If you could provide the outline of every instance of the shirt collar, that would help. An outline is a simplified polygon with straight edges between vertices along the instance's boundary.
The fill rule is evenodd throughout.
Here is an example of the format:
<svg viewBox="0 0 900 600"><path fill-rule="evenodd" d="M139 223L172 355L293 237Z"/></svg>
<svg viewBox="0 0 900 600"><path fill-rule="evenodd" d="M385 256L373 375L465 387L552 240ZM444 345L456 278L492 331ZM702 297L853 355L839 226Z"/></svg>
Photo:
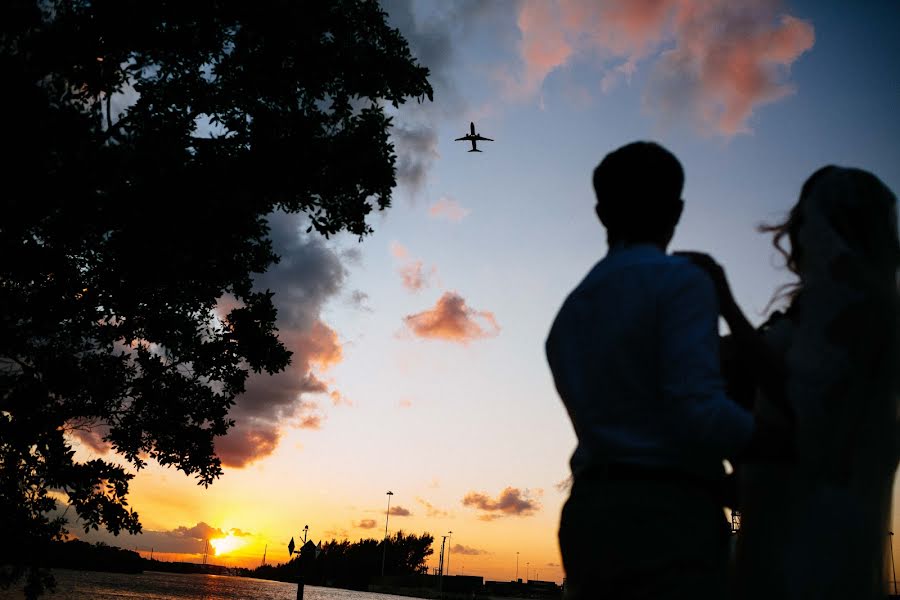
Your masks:
<svg viewBox="0 0 900 600"><path fill-rule="evenodd" d="M624 242L619 242L609 247L608 255L619 254L649 255L656 254L665 254L657 245L650 243L638 243L626 245Z"/></svg>

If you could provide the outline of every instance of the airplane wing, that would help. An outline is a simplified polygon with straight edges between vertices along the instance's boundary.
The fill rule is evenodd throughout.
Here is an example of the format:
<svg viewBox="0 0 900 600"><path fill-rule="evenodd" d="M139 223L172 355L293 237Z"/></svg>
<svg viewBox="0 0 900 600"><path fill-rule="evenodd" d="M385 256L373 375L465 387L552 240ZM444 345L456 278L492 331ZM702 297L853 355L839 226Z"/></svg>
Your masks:
<svg viewBox="0 0 900 600"><path fill-rule="evenodd" d="M475 140L482 141L494 141L493 139L487 138L480 135L476 135L474 138Z"/></svg>
<svg viewBox="0 0 900 600"><path fill-rule="evenodd" d="M472 138L468 135L460 138L457 138L453 141L467 141Z"/></svg>

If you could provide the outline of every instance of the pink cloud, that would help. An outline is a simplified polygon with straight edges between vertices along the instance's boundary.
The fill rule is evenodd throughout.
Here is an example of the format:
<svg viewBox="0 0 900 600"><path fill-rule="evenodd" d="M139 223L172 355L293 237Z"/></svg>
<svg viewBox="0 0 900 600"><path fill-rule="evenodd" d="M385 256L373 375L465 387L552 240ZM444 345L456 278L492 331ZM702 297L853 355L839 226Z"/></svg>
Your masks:
<svg viewBox="0 0 900 600"><path fill-rule="evenodd" d="M390 242L390 251L393 257L399 260L407 260L409 257L409 253L406 247L395 241Z"/></svg>
<svg viewBox="0 0 900 600"><path fill-rule="evenodd" d="M414 292L419 291L429 286L431 278L437 271L433 266L430 270L426 270L421 260L416 260L402 266L398 270L401 276L402 283L407 290Z"/></svg>
<svg viewBox="0 0 900 600"><path fill-rule="evenodd" d="M408 250L400 243L393 241L390 247L392 255L399 261L403 261L398 270L404 287L411 292L417 292L430 286L432 278L436 275L437 270L434 266L427 270L424 265L423 261L412 258Z"/></svg>
<svg viewBox="0 0 900 600"><path fill-rule="evenodd" d="M456 201L449 197L444 196L430 206L428 213L432 218L442 218L454 222L459 222L469 214L470 210L463 207Z"/></svg>
<svg viewBox="0 0 900 600"><path fill-rule="evenodd" d="M440 339L464 343L477 339L496 336L500 329L492 312L476 310L466 305L465 300L455 292L445 292L432 309L404 317L404 321L413 334L419 337L433 339Z"/></svg>
<svg viewBox="0 0 900 600"><path fill-rule="evenodd" d="M688 114L701 129L729 136L750 131L747 122L757 107L780 99L794 92L788 80L790 66L815 43L813 25L784 13L778 0L764 0L752 3L717 0L524 0L519 7L518 23L522 38L519 49L525 72L517 79L507 82L507 90L520 98L533 96L550 73L580 57L590 58L595 64L604 64L598 86L607 93L622 79L629 79L642 60L653 62L650 82L644 94L645 107L670 119Z"/></svg>

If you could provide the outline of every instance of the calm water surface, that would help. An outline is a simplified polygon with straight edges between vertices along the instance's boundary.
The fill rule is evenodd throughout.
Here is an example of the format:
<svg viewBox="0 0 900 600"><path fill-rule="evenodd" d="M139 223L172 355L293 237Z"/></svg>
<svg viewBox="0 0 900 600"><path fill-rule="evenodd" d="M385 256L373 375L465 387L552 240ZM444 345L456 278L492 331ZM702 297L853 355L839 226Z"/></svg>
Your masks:
<svg viewBox="0 0 900 600"><path fill-rule="evenodd" d="M56 593L43 596L48 600L178 600L182 599L225 600L245 599L260 600L296 600L296 584L227 576L149 572L133 575L84 571L53 570L58 585ZM311 586L305 586L304 600L408 600L398 596ZM4 600L23 597L20 586L18 591L0 591L0 599Z"/></svg>

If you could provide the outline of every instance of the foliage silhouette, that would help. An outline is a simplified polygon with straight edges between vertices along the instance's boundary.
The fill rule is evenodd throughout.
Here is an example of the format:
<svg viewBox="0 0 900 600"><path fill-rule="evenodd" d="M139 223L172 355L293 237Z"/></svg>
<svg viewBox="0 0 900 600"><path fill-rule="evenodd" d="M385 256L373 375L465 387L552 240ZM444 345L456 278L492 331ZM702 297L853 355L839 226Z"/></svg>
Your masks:
<svg viewBox="0 0 900 600"><path fill-rule="evenodd" d="M361 539L357 542L331 540L322 545L322 553L307 567L304 577L307 584L362 590L366 590L370 582L381 575L382 547L383 541L372 539ZM433 554L432 546L434 539L430 533L424 533L420 536L399 531L389 538L385 562L385 573L392 576L422 574L427 572L426 559ZM300 569L299 556L284 564L262 566L250 572L249 576L284 581L295 581Z"/></svg>
<svg viewBox="0 0 900 600"><path fill-rule="evenodd" d="M65 536L64 521L55 511L59 500L72 506L86 529L104 527L114 533L141 531L138 516L127 504L129 480L150 460L182 470L207 486L222 473L213 442L233 425L227 414L250 372L278 372L288 364L291 355L277 339L271 292L253 290L252 278L277 260L268 237L267 215L276 210L306 213L311 228L326 236L347 230L361 238L371 231L364 218L371 210L389 207L396 163L384 106L432 96L427 69L417 64L399 32L389 28L376 0L230 2L225 0L138 2L134 0L14 0L0 4L0 114L5 115L2 210L0 221L0 537L7 541L0 552L0 584L7 585L28 573L27 597L35 598L52 579L37 568L50 540ZM66 433L89 428L112 445L121 460L76 462ZM225 294L237 301L225 320L212 319L212 310Z"/></svg>

